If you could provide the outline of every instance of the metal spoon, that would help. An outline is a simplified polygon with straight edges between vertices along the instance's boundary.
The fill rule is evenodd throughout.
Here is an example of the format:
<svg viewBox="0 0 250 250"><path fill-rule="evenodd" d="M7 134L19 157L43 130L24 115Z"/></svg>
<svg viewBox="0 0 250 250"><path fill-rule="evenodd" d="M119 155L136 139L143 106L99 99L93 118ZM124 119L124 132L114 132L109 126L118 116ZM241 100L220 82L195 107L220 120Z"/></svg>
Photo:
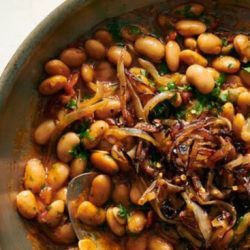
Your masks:
<svg viewBox="0 0 250 250"><path fill-rule="evenodd" d="M71 180L68 186L67 197L67 205L70 219L72 223L73 228L79 240L80 240L87 237L92 239L95 240L97 235L97 234L94 230L88 229L88 231L81 222L76 218L75 217L73 210L74 202L78 199L80 195L85 195L84 200L87 200L88 192L82 192L85 190L89 190L91 185L92 181L98 174L97 172L89 172L80 175L76 177Z"/></svg>

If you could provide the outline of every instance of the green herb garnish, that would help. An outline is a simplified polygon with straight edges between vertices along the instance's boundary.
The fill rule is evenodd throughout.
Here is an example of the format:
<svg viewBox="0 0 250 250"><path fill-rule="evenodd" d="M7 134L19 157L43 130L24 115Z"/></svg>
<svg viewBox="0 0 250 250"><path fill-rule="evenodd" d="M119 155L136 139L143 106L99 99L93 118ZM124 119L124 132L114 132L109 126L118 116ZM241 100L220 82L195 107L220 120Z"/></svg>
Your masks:
<svg viewBox="0 0 250 250"><path fill-rule="evenodd" d="M84 120L86 121L83 121L79 129L76 131L80 138L80 139L85 138L83 137L90 139L88 140L92 140L94 139L90 136L89 131L90 124L88 120Z"/></svg>
<svg viewBox="0 0 250 250"><path fill-rule="evenodd" d="M177 88L176 83L174 81L170 81L167 85L167 89L171 91L172 90L176 90Z"/></svg>
<svg viewBox="0 0 250 250"><path fill-rule="evenodd" d="M148 72L144 69L141 69L140 71L141 75L146 76L147 76Z"/></svg>
<svg viewBox="0 0 250 250"><path fill-rule="evenodd" d="M71 99L65 106L66 108L74 110L75 108L76 110L77 104L77 100L75 99Z"/></svg>
<svg viewBox="0 0 250 250"><path fill-rule="evenodd" d="M86 151L81 144L77 145L76 145L73 149L69 151L69 154L74 158L76 158L87 159L88 155Z"/></svg>
<svg viewBox="0 0 250 250"><path fill-rule="evenodd" d="M142 34L142 32L140 28L134 25L128 25L130 33L134 35L138 35Z"/></svg>
<svg viewBox="0 0 250 250"><path fill-rule="evenodd" d="M124 219L127 219L128 217L128 212L126 208L121 204L118 205L119 211L118 212L118 216Z"/></svg>
<svg viewBox="0 0 250 250"><path fill-rule="evenodd" d="M228 41L227 38L224 37L220 40L222 40L222 46L225 47L228 45Z"/></svg>
<svg viewBox="0 0 250 250"><path fill-rule="evenodd" d="M160 75L164 75L170 73L170 71L166 63L165 62L161 62L159 65L159 73Z"/></svg>
<svg viewBox="0 0 250 250"><path fill-rule="evenodd" d="M228 69L229 67L229 69L233 67L233 64L231 63L229 63L227 67Z"/></svg>
<svg viewBox="0 0 250 250"><path fill-rule="evenodd" d="M183 9L176 10L175 13L179 15L181 15L186 18L197 18L198 16L196 15L191 11L192 7L191 5L185 5Z"/></svg>

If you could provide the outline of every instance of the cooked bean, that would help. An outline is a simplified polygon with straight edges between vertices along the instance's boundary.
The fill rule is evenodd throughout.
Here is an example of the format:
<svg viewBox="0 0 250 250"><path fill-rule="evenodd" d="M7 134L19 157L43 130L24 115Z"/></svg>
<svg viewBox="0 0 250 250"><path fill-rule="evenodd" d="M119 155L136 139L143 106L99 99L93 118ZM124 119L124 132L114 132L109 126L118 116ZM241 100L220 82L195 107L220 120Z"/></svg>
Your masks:
<svg viewBox="0 0 250 250"><path fill-rule="evenodd" d="M87 57L85 51L82 50L77 48L67 48L69 49L65 49L60 55L60 60L68 66L71 67L78 67L80 66L86 61Z"/></svg>
<svg viewBox="0 0 250 250"><path fill-rule="evenodd" d="M225 103L222 107L222 109L221 116L225 117L231 121L232 123L234 116L235 112L233 104L230 102Z"/></svg>
<svg viewBox="0 0 250 250"><path fill-rule="evenodd" d="M156 38L151 36L145 36L138 38L135 42L135 50L139 53L145 56L146 56L154 62L158 62L164 57L165 53L165 48L163 44Z"/></svg>
<svg viewBox="0 0 250 250"><path fill-rule="evenodd" d="M99 29L101 30L97 30L94 35L94 38L99 41L103 44L107 46L111 45L113 41L112 34L108 31L104 29Z"/></svg>
<svg viewBox="0 0 250 250"><path fill-rule="evenodd" d="M63 187L60 189L55 193L54 192L53 200L59 200L63 201L66 205L67 201L67 193L68 189L67 187Z"/></svg>
<svg viewBox="0 0 250 250"><path fill-rule="evenodd" d="M127 230L131 233L140 233L144 228L147 222L147 220L145 214L141 211L134 211L135 212L131 212L133 213L129 215L127 223Z"/></svg>
<svg viewBox="0 0 250 250"><path fill-rule="evenodd" d="M130 190L129 189L128 184L120 183L116 183L114 187L112 195L112 199L115 203L116 204L121 204L127 206L128 206L130 202L129 199Z"/></svg>
<svg viewBox="0 0 250 250"><path fill-rule="evenodd" d="M50 119L41 123L36 129L34 133L34 139L36 143L40 145L44 145L48 143L55 130L56 126L55 121L51 119Z"/></svg>
<svg viewBox="0 0 250 250"><path fill-rule="evenodd" d="M199 36L197 40L198 45L200 50L204 53L209 54L220 54L222 47L222 40L217 36L211 33L204 33L200 35Z"/></svg>
<svg viewBox="0 0 250 250"><path fill-rule="evenodd" d="M133 236L128 238L128 240L126 244L126 250L146 250L147 248L147 241L148 235L146 234L142 234L137 237Z"/></svg>
<svg viewBox="0 0 250 250"><path fill-rule="evenodd" d="M48 61L45 65L45 70L47 73L48 74L53 76L54 75L61 75L67 77L70 75L70 70L67 65L60 60L56 59L55 59Z"/></svg>
<svg viewBox="0 0 250 250"><path fill-rule="evenodd" d="M98 119L102 119L102 120L107 118L114 117L121 111L121 104L119 100L114 98L112 99L110 98L108 103L103 107L97 110L95 114Z"/></svg>
<svg viewBox="0 0 250 250"><path fill-rule="evenodd" d="M69 176L69 169L68 165L60 162L55 162L51 167L48 172L47 179L47 181L50 187L55 190L61 188L68 178Z"/></svg>
<svg viewBox="0 0 250 250"><path fill-rule="evenodd" d="M250 143L250 119L248 118L242 128L241 132L241 136L240 136L242 140L248 143L249 141Z"/></svg>
<svg viewBox="0 0 250 250"><path fill-rule="evenodd" d="M220 77L220 73L218 71L211 67L206 67L206 69L209 73L210 71L210 73L213 77L215 81L216 80Z"/></svg>
<svg viewBox="0 0 250 250"><path fill-rule="evenodd" d="M89 201L93 203L93 204L97 206L101 206L108 201L109 198L111 193L112 183L110 177L106 175L100 174L93 179L90 190L89 197Z"/></svg>
<svg viewBox="0 0 250 250"><path fill-rule="evenodd" d="M238 101L237 100L240 94L247 91L248 90L244 87L238 87L236 88L228 88L224 90L221 90L220 97L221 100L224 94L225 95L230 95L230 102L234 103Z"/></svg>
<svg viewBox="0 0 250 250"><path fill-rule="evenodd" d="M138 205L138 202L143 193L141 191L137 183L135 182L133 182L130 190L130 199L132 202L133 203L137 205Z"/></svg>
<svg viewBox="0 0 250 250"><path fill-rule="evenodd" d="M97 248L95 243L96 242L91 239L85 238L87 239L83 239L78 242L78 244L79 250L97 250Z"/></svg>
<svg viewBox="0 0 250 250"><path fill-rule="evenodd" d="M151 236L150 240L149 241L148 250L174 250L173 246L168 242L164 239L157 236Z"/></svg>
<svg viewBox="0 0 250 250"><path fill-rule="evenodd" d="M96 60L100 60L105 58L105 56L106 50L104 46L100 41L94 39L90 39L85 42L85 49L87 54L92 58Z"/></svg>
<svg viewBox="0 0 250 250"><path fill-rule="evenodd" d="M19 213L24 217L28 219L30 219L34 218L37 214L37 206L36 199L34 195L31 191L27 190L24 190L19 193L16 198L16 203Z"/></svg>
<svg viewBox="0 0 250 250"><path fill-rule="evenodd" d="M188 37L184 39L184 45L186 49L195 50L196 50L197 46L197 42L194 38L190 37Z"/></svg>
<svg viewBox="0 0 250 250"><path fill-rule="evenodd" d="M169 41L166 45L165 52L166 58L166 62L170 70L174 72L178 70L180 61L179 57L180 53L180 47L177 42L173 41Z"/></svg>
<svg viewBox="0 0 250 250"><path fill-rule="evenodd" d="M80 140L77 134L73 132L68 132L61 137L57 145L57 155L60 160L64 162L69 162L73 157L70 153L74 148L76 146L80 143Z"/></svg>
<svg viewBox="0 0 250 250"><path fill-rule="evenodd" d="M82 140L82 144L83 143L85 148L88 149L90 149L96 147L102 138L105 133L109 128L109 124L104 121L101 120L94 122L90 127L88 131L88 137L84 137Z"/></svg>
<svg viewBox="0 0 250 250"><path fill-rule="evenodd" d="M45 184L45 170L43 165L40 160L36 159L32 159L28 161L25 167L24 181L24 185L26 189L30 189L33 193L39 193L44 186Z"/></svg>
<svg viewBox="0 0 250 250"><path fill-rule="evenodd" d="M110 63L106 61L102 61L104 62L100 62L95 69L95 76L96 80L101 81L111 81L115 80L116 74L116 72Z"/></svg>
<svg viewBox="0 0 250 250"><path fill-rule="evenodd" d="M109 152L101 151L96 151L91 154L90 159L91 163L98 169L107 174L112 175L116 174L119 170L119 168L117 164L113 158L107 153Z"/></svg>
<svg viewBox="0 0 250 250"><path fill-rule="evenodd" d="M198 53L194 51L187 49L180 52L180 60L185 63L189 65L196 64L198 64L204 67L206 67L208 63L207 59L202 56Z"/></svg>
<svg viewBox="0 0 250 250"><path fill-rule="evenodd" d="M236 135L240 136L242 129L245 124L245 121L246 123L244 116L240 113L238 113L234 116L232 126L233 124L233 131L234 131Z"/></svg>
<svg viewBox="0 0 250 250"><path fill-rule="evenodd" d="M103 224L105 220L105 213L104 209L96 207L95 205L88 201L83 201L78 208L76 217L82 221L84 223L90 226L97 226Z"/></svg>
<svg viewBox="0 0 250 250"><path fill-rule="evenodd" d="M83 173L85 170L87 166L87 159L80 158L77 158L73 159L70 165L70 178L73 178Z"/></svg>
<svg viewBox="0 0 250 250"><path fill-rule="evenodd" d="M203 22L195 20L179 20L175 25L175 27L178 33L183 36L185 37L189 37L199 35L205 32L207 28L205 24Z"/></svg>
<svg viewBox="0 0 250 250"><path fill-rule="evenodd" d="M60 225L53 229L53 231L49 233L49 237L53 239L52 240L60 244L70 244L76 241L76 236L75 234L71 223L65 223L67 224Z"/></svg>
<svg viewBox="0 0 250 250"><path fill-rule="evenodd" d="M198 91L202 93L203 94L207 94L211 92L214 88L215 84L212 74L203 67L199 65L195 64L190 66L189 66L186 72L186 74L188 81L198 89Z"/></svg>
<svg viewBox="0 0 250 250"><path fill-rule="evenodd" d="M64 88L67 82L67 78L65 76L55 75L57 76L52 76L48 78L43 81L42 82L39 87L39 92L44 95L51 95L56 93Z"/></svg>
<svg viewBox="0 0 250 250"><path fill-rule="evenodd" d="M246 85L248 87L250 87L250 73L249 73L245 70L244 69L240 71L239 75L242 80L245 86Z"/></svg>
<svg viewBox="0 0 250 250"><path fill-rule="evenodd" d="M117 221L114 216L113 212L113 208L111 207L107 209L106 215L106 219L109 227L114 234L118 236L121 236L125 234L125 225L123 225L117 222Z"/></svg>
<svg viewBox="0 0 250 250"><path fill-rule="evenodd" d="M65 207L65 205L64 201L60 200L57 200L53 202L47 207L48 214L47 212L46 219L45 218L46 222L49 226L55 227L54 226L58 225L61 220L62 219Z"/></svg>
<svg viewBox="0 0 250 250"><path fill-rule="evenodd" d="M129 67L130 66L132 62L132 58L131 54L122 47L118 46L114 46L110 47L107 53L108 60L112 63L116 65L118 62L121 56L123 55L123 59L125 67Z"/></svg>
<svg viewBox="0 0 250 250"><path fill-rule="evenodd" d="M238 96L237 103L241 108L246 108L250 106L250 92L247 91L242 93Z"/></svg>
<svg viewBox="0 0 250 250"><path fill-rule="evenodd" d="M233 57L229 56L222 56L218 57L212 62L212 66L217 70L221 72L228 73L232 74L238 72L240 68L240 64L239 60Z"/></svg>
<svg viewBox="0 0 250 250"><path fill-rule="evenodd" d="M186 10L188 9L188 13L190 14L198 17L199 16L203 13L204 9L204 6L202 4L198 3L191 3L187 2L189 3L182 4L173 9L172 13L177 16L181 17L185 17Z"/></svg>
<svg viewBox="0 0 250 250"><path fill-rule="evenodd" d="M82 78L86 83L91 82L94 80L94 71L92 67L93 66L91 66L88 64L83 64L81 68L81 76Z"/></svg>
<svg viewBox="0 0 250 250"><path fill-rule="evenodd" d="M233 43L235 49L242 58L242 61L245 63L249 61L250 57L250 44L248 36L242 34L235 36Z"/></svg>

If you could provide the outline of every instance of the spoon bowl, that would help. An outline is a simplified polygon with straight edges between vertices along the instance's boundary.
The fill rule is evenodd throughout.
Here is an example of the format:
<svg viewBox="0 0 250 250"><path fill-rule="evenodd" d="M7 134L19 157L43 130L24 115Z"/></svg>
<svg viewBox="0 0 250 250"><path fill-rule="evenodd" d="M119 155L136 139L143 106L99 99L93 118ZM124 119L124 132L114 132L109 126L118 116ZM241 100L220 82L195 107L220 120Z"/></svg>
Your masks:
<svg viewBox="0 0 250 250"><path fill-rule="evenodd" d="M95 240L97 236L97 234L94 230L88 229L76 218L75 213L75 205L80 196L83 196L83 200L87 200L87 198L90 188L91 184L93 180L98 174L97 172L90 172L79 175L71 180L68 186L67 197L67 206L70 219L75 232L79 240L80 240L87 237L92 239Z"/></svg>

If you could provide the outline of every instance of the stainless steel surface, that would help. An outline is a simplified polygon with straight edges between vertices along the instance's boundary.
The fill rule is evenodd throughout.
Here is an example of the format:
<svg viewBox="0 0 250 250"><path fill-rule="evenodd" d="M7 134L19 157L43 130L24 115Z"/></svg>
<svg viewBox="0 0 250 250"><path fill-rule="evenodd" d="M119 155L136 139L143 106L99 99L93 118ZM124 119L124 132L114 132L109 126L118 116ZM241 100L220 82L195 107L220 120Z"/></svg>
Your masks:
<svg viewBox="0 0 250 250"><path fill-rule="evenodd" d="M0 82L0 165L1 169L0 182L0 249L7 250L27 250L32 249L32 244L27 238L27 230L30 226L16 213L15 206L15 196L21 184L24 164L26 159L35 155L35 151L32 146L31 133L35 118L39 117L39 109L37 109L39 101L39 96L36 90L39 83L43 75L43 65L45 61L56 56L62 48L82 35L89 30L95 25L106 18L119 15L130 10L145 6L149 4L155 4L161 1L155 0L75 0L67 0L43 21L31 34L24 42L18 50L8 65L1 77ZM232 3L245 7L242 12L242 19L249 17L247 9L250 4L250 0L222 0L223 5ZM35 244L33 249L47 249L44 244L39 244L34 240ZM188 2L186 1L168 1L172 4L179 2Z"/></svg>
<svg viewBox="0 0 250 250"><path fill-rule="evenodd" d="M84 196L84 200L87 200L88 193L90 189L92 181L98 174L97 172L88 172L90 173L85 173L78 176L71 180L68 186L67 197L67 205L70 218L71 221L76 234L78 238L78 239L82 239L87 236L89 236L95 239L95 232L87 231L86 230L83 226L83 224L79 222L79 220L75 218L74 213L74 207L75 201L79 198L80 194ZM83 193L83 191L87 191Z"/></svg>

